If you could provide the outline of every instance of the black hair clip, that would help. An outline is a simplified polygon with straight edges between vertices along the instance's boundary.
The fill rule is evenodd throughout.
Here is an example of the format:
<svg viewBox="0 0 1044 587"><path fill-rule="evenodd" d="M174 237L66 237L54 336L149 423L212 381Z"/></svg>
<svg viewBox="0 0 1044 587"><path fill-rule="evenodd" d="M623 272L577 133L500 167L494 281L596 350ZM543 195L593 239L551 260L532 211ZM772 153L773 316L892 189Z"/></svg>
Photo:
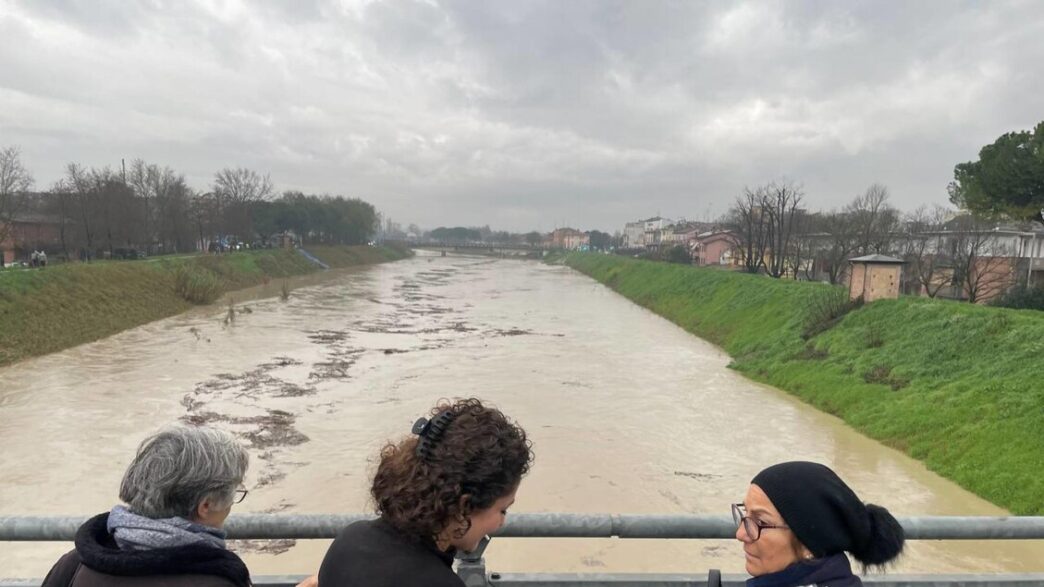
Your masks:
<svg viewBox="0 0 1044 587"><path fill-rule="evenodd" d="M444 410L432 419L420 418L415 422L412 428L412 433L420 437L416 449L417 456L426 460L430 457L432 449L441 438L455 415L451 410Z"/></svg>

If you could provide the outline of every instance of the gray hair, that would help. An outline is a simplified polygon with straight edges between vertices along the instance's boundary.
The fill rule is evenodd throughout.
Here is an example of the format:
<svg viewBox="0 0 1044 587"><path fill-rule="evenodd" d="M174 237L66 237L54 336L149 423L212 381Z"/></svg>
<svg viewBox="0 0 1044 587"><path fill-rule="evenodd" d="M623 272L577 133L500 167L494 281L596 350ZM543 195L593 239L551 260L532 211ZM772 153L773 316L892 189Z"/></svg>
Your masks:
<svg viewBox="0 0 1044 587"><path fill-rule="evenodd" d="M244 447L228 433L213 428L180 426L164 430L144 440L139 447L136 456L126 470L120 486L119 497L137 514L156 519L174 517L192 518L202 500L209 498L230 504L236 488L243 482L250 458Z"/></svg>

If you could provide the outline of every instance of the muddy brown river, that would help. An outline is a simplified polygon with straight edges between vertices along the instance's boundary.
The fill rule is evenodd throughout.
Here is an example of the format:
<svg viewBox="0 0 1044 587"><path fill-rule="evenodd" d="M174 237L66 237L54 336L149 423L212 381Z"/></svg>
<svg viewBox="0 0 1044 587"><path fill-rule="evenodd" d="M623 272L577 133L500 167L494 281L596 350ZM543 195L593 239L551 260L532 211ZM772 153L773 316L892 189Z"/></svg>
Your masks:
<svg viewBox="0 0 1044 587"><path fill-rule="evenodd" d="M141 438L162 426L181 421L206 423L233 431L251 448L250 495L233 512L346 513L368 511L367 490L375 453L385 440L407 434L413 421L441 397L478 396L498 406L526 428L535 443L536 463L520 490L514 512L728 513L729 504L742 498L750 478L764 466L783 460L806 459L829 463L868 501L884 504L898 515L1002 515L1007 513L926 470L921 464L860 434L775 389L754 383L727 369L728 355L568 268L527 261L422 255L405 261L300 279L287 302L277 299L278 284L235 295L234 320L227 323L228 307L220 304L143 326L104 340L0 369L0 515L93 514L113 506L121 476ZM495 539L487 552L489 567L497 571L704 572L708 566L741 573L744 561L738 541L578 539ZM897 569L906 572L1044 572L1044 541L914 541ZM235 544L255 574L311 573L318 569L327 541ZM68 543L0 543L0 577L43 576Z"/></svg>

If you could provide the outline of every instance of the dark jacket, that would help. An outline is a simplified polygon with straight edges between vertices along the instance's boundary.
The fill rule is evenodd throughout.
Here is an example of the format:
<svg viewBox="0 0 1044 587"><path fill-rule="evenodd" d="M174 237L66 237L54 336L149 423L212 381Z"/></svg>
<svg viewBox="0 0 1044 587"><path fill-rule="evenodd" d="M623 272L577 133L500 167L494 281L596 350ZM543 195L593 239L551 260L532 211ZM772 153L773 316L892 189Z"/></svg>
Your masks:
<svg viewBox="0 0 1044 587"><path fill-rule="evenodd" d="M319 584L323 587L463 587L464 583L452 570L454 552L442 552L431 542L415 541L403 535L385 521L379 519L353 523L342 530L331 545L321 565L319 572Z"/></svg>
<svg viewBox="0 0 1044 587"><path fill-rule="evenodd" d="M817 587L861 587L862 583L859 577L852 573L850 564L845 554L840 553L807 562L803 561L795 563L781 571L748 579L746 583L748 587L795 587L813 585Z"/></svg>
<svg viewBox="0 0 1044 587"><path fill-rule="evenodd" d="M108 512L90 519L78 529L75 539L75 549L63 556L54 566L44 580L42 587L98 587L107 586L130 587L247 587L251 585L248 570L240 558L232 552L211 546L197 545L136 551L120 550L107 529Z"/></svg>

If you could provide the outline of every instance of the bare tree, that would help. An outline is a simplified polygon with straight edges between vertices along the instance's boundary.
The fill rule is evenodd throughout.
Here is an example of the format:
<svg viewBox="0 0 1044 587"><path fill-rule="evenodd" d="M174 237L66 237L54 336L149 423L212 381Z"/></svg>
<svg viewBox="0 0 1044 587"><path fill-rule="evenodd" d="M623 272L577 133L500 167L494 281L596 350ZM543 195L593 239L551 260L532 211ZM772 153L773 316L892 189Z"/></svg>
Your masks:
<svg viewBox="0 0 1044 587"><path fill-rule="evenodd" d="M786 253L786 258L788 270L796 281L803 274L806 280L814 279L815 274L815 265L817 254L820 250L823 237L819 230L820 222L820 214L810 214L802 210L798 210L793 219L792 237Z"/></svg>
<svg viewBox="0 0 1044 587"><path fill-rule="evenodd" d="M252 228L249 206L251 202L267 199L273 192L273 186L268 175L263 176L247 168L225 168L215 174L213 189L217 210L216 212L221 222L221 231L226 234L238 234L241 238L250 236Z"/></svg>
<svg viewBox="0 0 1044 587"><path fill-rule="evenodd" d="M804 195L802 189L791 181L779 181L770 183L761 190L762 198L761 206L768 218L768 240L771 253L769 257L768 272L772 277L779 278L784 274L787 267L786 258L794 228L794 220Z"/></svg>
<svg viewBox="0 0 1044 587"><path fill-rule="evenodd" d="M858 196L848 205L847 210L857 227L857 244L855 252L861 254L885 254L891 251L893 242L898 234L900 223L900 212L888 203L889 193L887 187L874 182L863 194Z"/></svg>
<svg viewBox="0 0 1044 587"><path fill-rule="evenodd" d="M7 238L14 216L24 208L26 201L26 193L32 188L34 181L33 177L21 162L20 151L17 147L8 147L0 150L0 243Z"/></svg>
<svg viewBox="0 0 1044 587"><path fill-rule="evenodd" d="M189 213L198 233L199 243L200 247L204 252L208 251L208 235L214 234L216 227L217 206L216 199L212 193L203 193L197 194L191 198L189 206Z"/></svg>
<svg viewBox="0 0 1044 587"><path fill-rule="evenodd" d="M65 179L60 179L53 185L48 203L44 204L57 216L59 231L59 238L65 260L69 260L69 247L72 230L69 221L73 212L72 189Z"/></svg>
<svg viewBox="0 0 1044 587"><path fill-rule="evenodd" d="M1013 251L997 241L992 225L981 219L965 215L954 222L949 241L949 246L953 262L953 281L962 291L968 302L974 303L988 300L1002 293L1014 283Z"/></svg>
<svg viewBox="0 0 1044 587"><path fill-rule="evenodd" d="M139 205L141 200L135 197L133 190L126 184L120 174L107 167L99 169L92 169L90 176L96 199L98 210L98 232L104 235L106 246L111 256L116 247L134 247L144 240L141 230L142 226L140 222L141 214Z"/></svg>
<svg viewBox="0 0 1044 587"><path fill-rule="evenodd" d="M132 189L123 180L122 176L109 168L88 169L75 163L67 164L61 197L67 192L75 203L73 213L78 216L81 228L81 243L88 257L96 252L100 240L111 255L117 246L132 246L141 240L141 225L138 201Z"/></svg>
<svg viewBox="0 0 1044 587"><path fill-rule="evenodd" d="M215 191L220 193L227 201L236 202L246 202L266 199L273 194L273 186L268 175L263 176L251 170L244 168L226 168L216 173L214 185Z"/></svg>
<svg viewBox="0 0 1044 587"><path fill-rule="evenodd" d="M76 211L80 219L86 251L88 260L93 252L94 238L94 233L92 229L92 220L96 213L95 208L95 195L88 171L76 163L69 163L66 168L66 174L65 183L76 204Z"/></svg>
<svg viewBox="0 0 1044 587"><path fill-rule="evenodd" d="M195 192L187 185L183 175L175 173L166 167L158 178L157 197L157 207L159 215L159 231L161 243L170 250L177 252L185 250L187 243L192 241L190 220L191 202Z"/></svg>
<svg viewBox="0 0 1044 587"><path fill-rule="evenodd" d="M144 239L144 244L147 251L153 240L153 201L157 199L158 178L159 170L158 166L147 164L143 159L136 159L132 161L128 180L128 184L133 190L136 197L140 200L143 212L142 216Z"/></svg>
<svg viewBox="0 0 1044 587"><path fill-rule="evenodd" d="M756 274L766 267L766 252L769 246L769 230L768 215L763 208L764 198L764 188L759 187L753 190L745 187L743 194L737 198L730 212L726 223L731 229L734 235L735 245L741 252L745 271Z"/></svg>
<svg viewBox="0 0 1044 587"><path fill-rule="evenodd" d="M857 226L852 214L847 211L833 211L822 216L821 227L826 236L826 246L820 251L827 275L828 281L832 284L838 284L842 282L848 267L848 260L852 257L858 246Z"/></svg>
<svg viewBox="0 0 1044 587"><path fill-rule="evenodd" d="M934 299L948 283L944 276L946 268L951 266L952 260L946 250L943 233L945 222L950 213L946 208L937 205L931 208L922 206L906 216L900 245L903 258L907 261L907 270L910 282L918 284L918 289Z"/></svg>
<svg viewBox="0 0 1044 587"><path fill-rule="evenodd" d="M187 185L183 175L175 172L171 168L147 163L139 158L132 162L128 182L140 200L143 211L144 231L143 244L150 249L156 242L162 249L178 251L184 248L183 239L192 240L189 234L189 225L191 189Z"/></svg>

